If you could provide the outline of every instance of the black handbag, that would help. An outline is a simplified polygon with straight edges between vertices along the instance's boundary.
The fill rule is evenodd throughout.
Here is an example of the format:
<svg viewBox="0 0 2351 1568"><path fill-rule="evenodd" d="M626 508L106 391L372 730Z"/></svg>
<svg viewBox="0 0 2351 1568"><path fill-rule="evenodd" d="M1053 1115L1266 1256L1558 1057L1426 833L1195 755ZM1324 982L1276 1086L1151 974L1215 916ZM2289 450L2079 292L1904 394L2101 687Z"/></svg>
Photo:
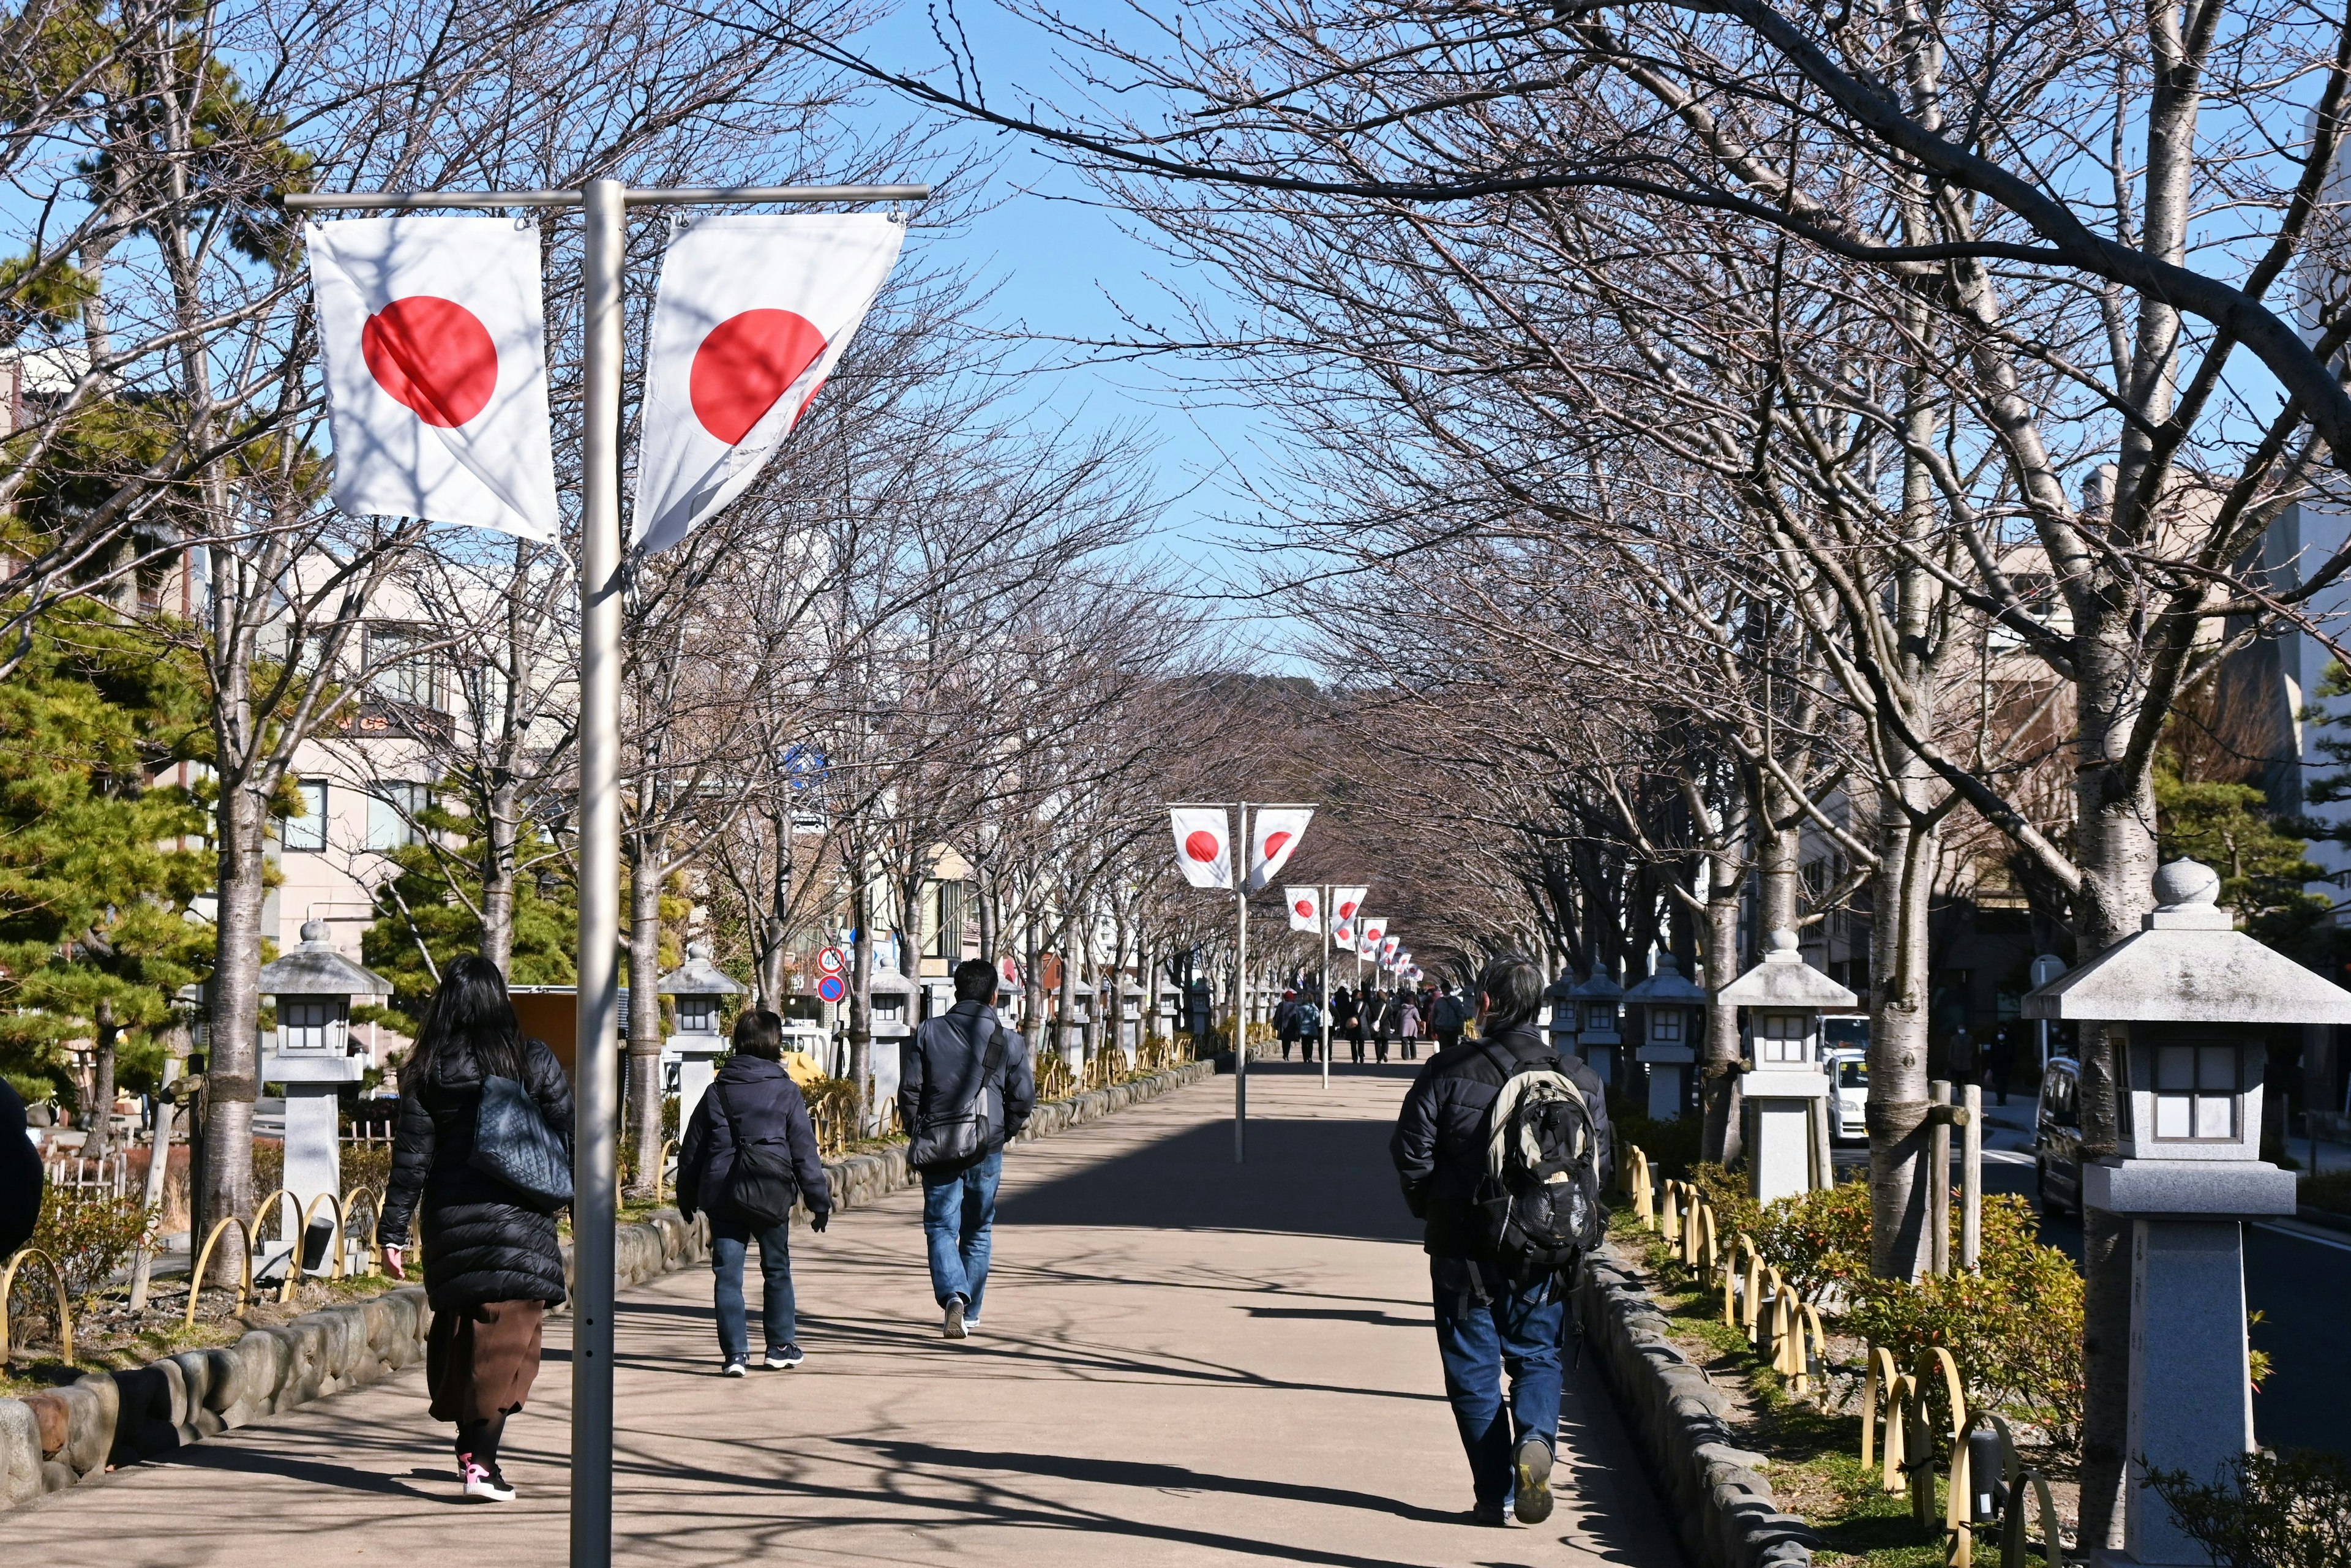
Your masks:
<svg viewBox="0 0 2351 1568"><path fill-rule="evenodd" d="M762 1230L785 1222L798 1200L799 1188L790 1166L788 1144L773 1139L746 1142L738 1119L726 1100L723 1088L714 1085L711 1091L727 1122L736 1149L727 1186L726 1200L737 1216Z"/></svg>
<svg viewBox="0 0 2351 1568"><path fill-rule="evenodd" d="M550 1213L571 1203L573 1197L571 1154L567 1140L553 1131L528 1086L515 1080L491 1074L484 1079L469 1165L513 1188L530 1206Z"/></svg>

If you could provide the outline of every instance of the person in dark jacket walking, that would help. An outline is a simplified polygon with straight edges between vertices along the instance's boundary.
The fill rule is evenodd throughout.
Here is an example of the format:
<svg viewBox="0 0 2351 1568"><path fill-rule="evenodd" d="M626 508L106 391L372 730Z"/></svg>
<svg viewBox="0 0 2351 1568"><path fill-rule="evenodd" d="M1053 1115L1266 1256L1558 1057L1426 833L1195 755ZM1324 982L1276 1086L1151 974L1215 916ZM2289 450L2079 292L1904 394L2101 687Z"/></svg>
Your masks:
<svg viewBox="0 0 2351 1568"><path fill-rule="evenodd" d="M1473 1016L1469 1005L1464 998L1456 994L1450 982L1440 982L1427 1021L1440 1052L1459 1044L1467 1026Z"/></svg>
<svg viewBox="0 0 2351 1568"><path fill-rule="evenodd" d="M743 1013L734 1025L731 1052L697 1103L681 1145L677 1176L678 1205L683 1217L708 1214L716 1323L724 1376L744 1377L748 1358L748 1332L744 1275L748 1245L756 1239L761 1257L766 1367L777 1371L797 1367L805 1357L796 1337L796 1301L790 1271L789 1216L769 1227L738 1212L726 1196L737 1156L744 1144L782 1145L814 1233L825 1231L833 1205L805 1097L780 1064L783 1020L773 1010L757 1009Z"/></svg>
<svg viewBox="0 0 2351 1568"><path fill-rule="evenodd" d="M497 1454L507 1416L522 1408L538 1366L545 1311L567 1300L555 1212L471 1163L485 1080L492 1075L521 1082L549 1129L569 1144L575 1114L569 1080L546 1043L523 1037L500 970L484 957L467 955L450 963L427 1009L423 1029L400 1073L402 1088L393 1160L378 1230L387 1273L404 1280L403 1254L421 1200L431 1241L425 1262L425 1285L433 1316L425 1351L432 1417L453 1424L465 1497L505 1502L516 1495L498 1468Z"/></svg>
<svg viewBox="0 0 2351 1568"><path fill-rule="evenodd" d="M1540 1523L1552 1510L1550 1484L1563 1378L1561 1347L1565 1292L1555 1278L1513 1279L1481 1248L1471 1204L1487 1159L1487 1116L1507 1078L1537 1067L1562 1072L1583 1097L1596 1140L1602 1190L1608 1187L1614 1157L1602 1083L1586 1063L1556 1056L1534 1023L1546 983L1543 973L1524 958L1506 956L1490 962L1480 979L1479 1039L1445 1047L1422 1068L1405 1101L1390 1145L1411 1212L1424 1220L1437 1329L1447 1395L1472 1473L1475 1522L1498 1526L1508 1521L1510 1502L1521 1523ZM1505 1370L1510 1384L1507 1407L1500 1388Z"/></svg>
<svg viewBox="0 0 2351 1568"><path fill-rule="evenodd" d="M1390 1044L1396 1032L1398 1006L1395 992L1374 990L1367 993L1364 1007L1368 1016L1367 1028L1374 1042L1375 1060L1380 1065L1387 1062Z"/></svg>
<svg viewBox="0 0 2351 1568"><path fill-rule="evenodd" d="M957 1003L946 1014L924 1021L902 1049L899 1107L909 1138L907 1163L920 1174L924 1188L924 1222L933 1291L942 1309L944 1337L960 1340L979 1324L992 1244L992 1225L1004 1146L1021 1132L1035 1106L1036 1090L1028 1047L1019 1035L1005 1028L993 1005L999 986L996 968L985 959L959 963L953 975Z"/></svg>
<svg viewBox="0 0 2351 1568"><path fill-rule="evenodd" d="M28 1136L26 1105L7 1081L0 1078L0 1260L5 1260L24 1246L37 1228L44 1199L46 1176L39 1155Z"/></svg>

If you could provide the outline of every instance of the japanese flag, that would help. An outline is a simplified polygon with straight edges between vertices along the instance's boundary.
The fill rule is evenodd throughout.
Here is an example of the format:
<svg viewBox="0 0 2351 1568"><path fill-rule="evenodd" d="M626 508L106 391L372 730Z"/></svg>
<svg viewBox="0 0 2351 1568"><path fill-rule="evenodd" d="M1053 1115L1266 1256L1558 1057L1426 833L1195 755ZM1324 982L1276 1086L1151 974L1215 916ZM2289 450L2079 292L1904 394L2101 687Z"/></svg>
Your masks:
<svg viewBox="0 0 2351 1568"><path fill-rule="evenodd" d="M1396 963L1401 950L1401 938L1392 935L1386 937L1383 946L1382 957L1384 962L1392 966Z"/></svg>
<svg viewBox="0 0 2351 1568"><path fill-rule="evenodd" d="M1252 892L1264 888L1293 853L1313 814L1311 807L1270 807L1259 810L1252 831L1249 889Z"/></svg>
<svg viewBox="0 0 2351 1568"><path fill-rule="evenodd" d="M1344 918L1338 918L1332 923L1332 935L1335 946L1342 951L1355 951L1357 936L1353 923Z"/></svg>
<svg viewBox="0 0 2351 1568"><path fill-rule="evenodd" d="M1294 930L1320 933L1322 928L1321 894L1319 888L1284 888L1285 901L1288 908L1290 927Z"/></svg>
<svg viewBox="0 0 2351 1568"><path fill-rule="evenodd" d="M1384 918L1366 916L1360 923L1362 950L1368 956L1376 956L1385 936L1385 925Z"/></svg>
<svg viewBox="0 0 2351 1568"><path fill-rule="evenodd" d="M1233 885L1228 818L1222 807L1171 808L1171 821L1179 869L1193 887L1230 889Z"/></svg>
<svg viewBox="0 0 2351 1568"><path fill-rule="evenodd" d="M741 494L793 428L842 354L896 259L905 229L897 220L878 214L722 217L698 219L672 243L664 256L650 339L632 531L639 549L666 549Z"/></svg>
<svg viewBox="0 0 2351 1568"><path fill-rule="evenodd" d="M490 217L401 216L307 224L305 235L322 347L335 459L333 499L348 514L402 516L479 527L540 540L554 539L559 526L546 382L540 247L537 227Z"/></svg>
<svg viewBox="0 0 2351 1568"><path fill-rule="evenodd" d="M1361 906L1367 894L1366 887L1334 887L1332 900L1333 913L1339 920L1353 925L1361 914Z"/></svg>

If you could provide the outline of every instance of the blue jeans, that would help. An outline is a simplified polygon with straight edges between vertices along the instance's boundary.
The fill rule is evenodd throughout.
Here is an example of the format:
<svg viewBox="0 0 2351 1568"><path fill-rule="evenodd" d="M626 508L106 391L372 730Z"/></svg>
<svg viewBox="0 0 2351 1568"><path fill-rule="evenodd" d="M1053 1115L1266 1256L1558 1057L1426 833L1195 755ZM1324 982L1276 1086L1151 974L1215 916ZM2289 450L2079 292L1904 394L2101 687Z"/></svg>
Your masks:
<svg viewBox="0 0 2351 1568"><path fill-rule="evenodd" d="M979 1316L987 1275L996 1197L1002 1166L1002 1153L998 1148L957 1175L938 1178L924 1176L924 1223L934 1295L943 1308L956 1295L964 1298L967 1319Z"/></svg>
<svg viewBox="0 0 2351 1568"><path fill-rule="evenodd" d="M1549 1277L1515 1289L1489 1270L1480 1271L1489 1303L1480 1306L1465 1290L1474 1267L1457 1260L1430 1260L1437 1330L1447 1395L1471 1470L1476 1501L1497 1505L1511 1492L1514 1442L1531 1434L1555 1447L1563 1382L1561 1349L1565 1307ZM1505 1410L1499 1379L1506 1369L1510 1380L1510 1406Z"/></svg>
<svg viewBox="0 0 2351 1568"><path fill-rule="evenodd" d="M748 1359L747 1327L744 1276L748 1244L755 1239L758 1243L763 1281L763 1312L767 1349L777 1352L796 1343L796 1306L789 1249L789 1219L762 1230L730 1214L716 1212L710 1217L712 1266L715 1277L714 1296L722 1355L730 1360Z"/></svg>

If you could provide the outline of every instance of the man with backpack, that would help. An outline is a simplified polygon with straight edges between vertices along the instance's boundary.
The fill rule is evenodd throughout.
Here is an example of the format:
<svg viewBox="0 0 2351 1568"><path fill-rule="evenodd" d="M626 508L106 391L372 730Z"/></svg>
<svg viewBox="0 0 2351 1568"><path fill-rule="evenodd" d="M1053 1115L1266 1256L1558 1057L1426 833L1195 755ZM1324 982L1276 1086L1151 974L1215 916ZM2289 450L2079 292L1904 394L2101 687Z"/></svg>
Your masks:
<svg viewBox="0 0 2351 1568"><path fill-rule="evenodd" d="M1434 1002L1429 1024L1440 1051L1452 1048L1461 1041L1465 1030L1472 1016L1469 1005L1463 997L1456 993L1450 982L1439 982L1437 999Z"/></svg>
<svg viewBox="0 0 2351 1568"><path fill-rule="evenodd" d="M805 1359L796 1338L796 1309L789 1251L790 1214L797 1199L805 1199L812 1232L826 1229L832 1202L810 1113L798 1087L781 1066L781 1019L773 1011L758 1009L740 1015L734 1025L731 1051L697 1103L680 1146L676 1192L681 1214L689 1220L698 1209L709 1214L715 1304L724 1376L744 1377L749 1355L744 1273L748 1245L756 1239L760 1250L767 1369L791 1370Z"/></svg>
<svg viewBox="0 0 2351 1568"><path fill-rule="evenodd" d="M1004 1027L993 1006L1000 982L995 967L984 959L959 963L954 974L956 1004L946 1013L924 1021L902 1049L899 1107L909 1138L908 1163L921 1176L924 1188L924 1220L932 1287L944 1313L943 1336L961 1341L979 1324L990 1253L993 1216L1004 1146L1020 1133L1034 1108L1036 1091L1028 1049L1020 1036Z"/></svg>
<svg viewBox="0 0 2351 1568"><path fill-rule="evenodd" d="M1550 1485L1563 1379L1562 1351L1568 1283L1583 1255L1605 1235L1605 1212L1599 1200L1612 1176L1613 1153L1603 1085L1585 1062L1556 1055L1535 1025L1546 981L1542 972L1522 957L1505 956L1489 964L1479 981L1479 1039L1448 1043L1423 1067L1404 1103L1390 1146L1408 1206L1425 1223L1437 1329L1447 1394L1472 1472L1475 1523L1541 1522L1553 1509ZM1505 1369L1511 1384L1506 1407L1500 1385Z"/></svg>

